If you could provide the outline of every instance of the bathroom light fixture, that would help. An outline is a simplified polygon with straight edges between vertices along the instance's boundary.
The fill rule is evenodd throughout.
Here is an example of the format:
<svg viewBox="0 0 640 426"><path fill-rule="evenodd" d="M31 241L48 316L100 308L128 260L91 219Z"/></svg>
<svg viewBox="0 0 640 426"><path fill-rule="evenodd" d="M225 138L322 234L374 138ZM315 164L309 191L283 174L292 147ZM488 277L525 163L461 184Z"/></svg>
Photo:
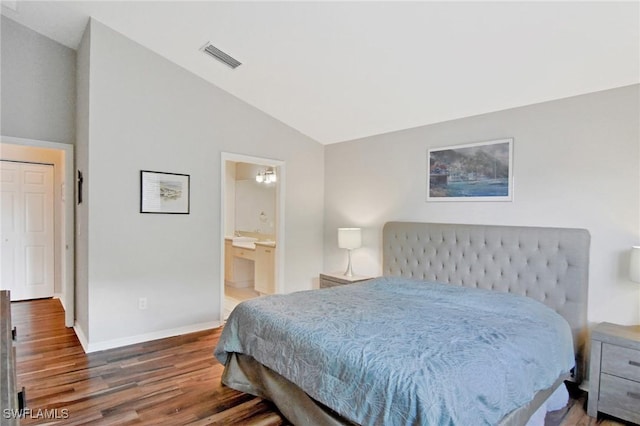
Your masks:
<svg viewBox="0 0 640 426"><path fill-rule="evenodd" d="M275 173L275 170L271 169L267 169L265 170L259 171L256 176L256 181L259 183L263 183L263 182L267 184L271 183L275 183L277 181L277 177Z"/></svg>
<svg viewBox="0 0 640 426"><path fill-rule="evenodd" d="M640 283L640 246L633 246L631 250L630 259L629 276L632 281Z"/></svg>
<svg viewBox="0 0 640 426"><path fill-rule="evenodd" d="M351 250L361 247L361 228L338 228L338 244L339 248L344 248L348 250L348 265L344 275L350 277L354 275L352 270L351 255Z"/></svg>

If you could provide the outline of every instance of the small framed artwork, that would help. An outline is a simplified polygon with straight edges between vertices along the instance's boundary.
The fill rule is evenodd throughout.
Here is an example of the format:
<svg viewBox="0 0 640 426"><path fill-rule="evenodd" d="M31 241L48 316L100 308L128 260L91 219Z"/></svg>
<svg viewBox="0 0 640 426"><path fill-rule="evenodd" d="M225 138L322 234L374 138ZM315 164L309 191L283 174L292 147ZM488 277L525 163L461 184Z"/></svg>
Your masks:
<svg viewBox="0 0 640 426"><path fill-rule="evenodd" d="M483 142L428 150L427 157L427 171L426 176L427 188L426 201L513 201L513 138Z"/></svg>
<svg viewBox="0 0 640 426"><path fill-rule="evenodd" d="M140 213L188 214L190 211L190 176L185 174L168 173L153 171L141 170L140 175Z"/></svg>

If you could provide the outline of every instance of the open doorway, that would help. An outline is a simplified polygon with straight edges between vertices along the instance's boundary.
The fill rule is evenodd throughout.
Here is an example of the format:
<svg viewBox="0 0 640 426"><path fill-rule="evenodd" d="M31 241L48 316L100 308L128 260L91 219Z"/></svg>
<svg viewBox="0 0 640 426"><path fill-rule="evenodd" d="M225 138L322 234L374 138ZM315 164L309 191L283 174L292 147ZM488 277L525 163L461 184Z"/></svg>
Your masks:
<svg viewBox="0 0 640 426"><path fill-rule="evenodd" d="M282 267L284 256L283 244L284 240L283 220L284 216L284 189L285 172L284 161L229 153L222 153L221 206L221 322L225 319L237 304L245 300L263 295L282 292Z"/></svg>
<svg viewBox="0 0 640 426"><path fill-rule="evenodd" d="M53 179L54 255L52 272L54 276L54 296L59 297L65 310L65 326L73 327L75 323L74 251L74 187L73 172L74 168L73 145L52 142L1 136L0 143L0 158L18 164L41 163L53 165ZM34 257L38 258L36 250Z"/></svg>

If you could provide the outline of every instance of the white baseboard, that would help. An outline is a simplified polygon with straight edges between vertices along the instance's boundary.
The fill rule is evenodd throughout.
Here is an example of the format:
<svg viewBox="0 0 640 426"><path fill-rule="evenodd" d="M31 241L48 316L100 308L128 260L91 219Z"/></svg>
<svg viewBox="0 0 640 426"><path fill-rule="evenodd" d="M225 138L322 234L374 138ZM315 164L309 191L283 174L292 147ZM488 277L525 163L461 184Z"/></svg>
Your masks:
<svg viewBox="0 0 640 426"><path fill-rule="evenodd" d="M217 321L210 322L200 323L176 328L163 330L132 336L109 340L98 342L88 342L82 330L76 322L74 329L85 352L88 353L117 348L134 344L185 334L221 327L221 322Z"/></svg>
<svg viewBox="0 0 640 426"><path fill-rule="evenodd" d="M61 304L62 304L63 309L66 311L66 306L65 308L63 294L61 293L54 293L53 296L54 299L59 299Z"/></svg>
<svg viewBox="0 0 640 426"><path fill-rule="evenodd" d="M74 324L74 329L75 333L79 340L84 352L88 354L88 340L84 332L77 321Z"/></svg>

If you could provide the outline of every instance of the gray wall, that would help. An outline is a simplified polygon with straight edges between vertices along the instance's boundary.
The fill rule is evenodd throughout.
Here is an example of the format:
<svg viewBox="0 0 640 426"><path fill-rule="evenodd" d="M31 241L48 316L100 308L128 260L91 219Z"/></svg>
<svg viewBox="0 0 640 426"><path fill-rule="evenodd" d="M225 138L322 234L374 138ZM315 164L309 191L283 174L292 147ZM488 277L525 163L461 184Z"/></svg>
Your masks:
<svg viewBox="0 0 640 426"><path fill-rule="evenodd" d="M47 141L73 144L75 140L75 68L76 52L7 18L2 15L0 28L1 50L1 124L0 135Z"/></svg>
<svg viewBox="0 0 640 426"><path fill-rule="evenodd" d="M86 347L89 337L89 279L88 275L89 261L89 212L88 208L89 204L91 182L89 174L89 158L90 96L89 86L90 68L90 45L91 33L90 26L87 26L77 52L77 113L76 117L77 129L75 159L77 171L81 171L83 175L82 203L76 204L75 227L76 232L75 239L75 313L78 333ZM79 194L76 194L76 199L79 200Z"/></svg>
<svg viewBox="0 0 640 426"><path fill-rule="evenodd" d="M78 266L88 272L88 341L97 348L105 342L125 342L133 336L153 336L163 331L216 321L220 318L221 178L221 152L232 152L281 160L286 162L285 246L277 249L285 251L284 291L308 289L321 269L324 177L324 150L323 146L92 19L90 24L88 94L82 96L88 103L88 122L87 161L88 218L79 217L88 228L87 264ZM140 170L185 173L191 175L191 214L185 215L139 214L139 176ZM138 310L138 297L148 298L148 310ZM77 67L80 73L87 73L85 65Z"/></svg>
<svg viewBox="0 0 640 426"><path fill-rule="evenodd" d="M353 251L355 273L376 275L381 273L381 228L386 221L403 220L462 223L571 227L587 228L592 234L589 303L589 321L607 321L629 324L640 323L639 310L640 287L627 278L629 248L640 243L640 129L639 85L627 87L416 128L327 146L325 153L325 208L324 271L341 271L346 265L346 252L337 248L337 228L343 226L363 226L363 248ZM425 202L427 149L496 139L514 137L514 201L508 202Z"/></svg>

